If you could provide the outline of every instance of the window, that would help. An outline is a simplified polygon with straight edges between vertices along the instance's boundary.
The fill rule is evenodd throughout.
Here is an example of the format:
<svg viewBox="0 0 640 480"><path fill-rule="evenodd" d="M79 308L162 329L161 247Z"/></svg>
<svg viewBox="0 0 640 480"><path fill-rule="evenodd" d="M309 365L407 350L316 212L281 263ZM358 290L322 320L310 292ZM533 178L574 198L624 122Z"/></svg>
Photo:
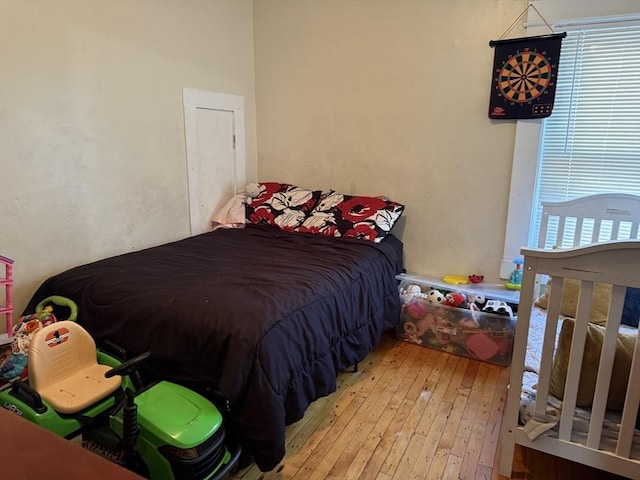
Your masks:
<svg viewBox="0 0 640 480"><path fill-rule="evenodd" d="M627 193L640 195L640 24L568 30L562 46L553 115L543 121L531 225L528 244L535 245L539 230L542 201L561 201L597 193Z"/></svg>

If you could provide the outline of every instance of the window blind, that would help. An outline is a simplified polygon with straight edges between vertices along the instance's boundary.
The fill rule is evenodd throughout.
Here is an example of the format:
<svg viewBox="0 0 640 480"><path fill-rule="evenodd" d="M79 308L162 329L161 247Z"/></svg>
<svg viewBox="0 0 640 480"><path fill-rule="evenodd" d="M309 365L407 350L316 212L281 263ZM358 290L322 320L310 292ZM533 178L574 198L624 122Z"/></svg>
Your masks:
<svg viewBox="0 0 640 480"><path fill-rule="evenodd" d="M534 246L539 232L542 201L561 201L598 193L627 193L640 195L640 24L603 27L588 27L567 31L567 37L563 40L558 70L555 102L552 115L543 121L534 202L529 244Z"/></svg>

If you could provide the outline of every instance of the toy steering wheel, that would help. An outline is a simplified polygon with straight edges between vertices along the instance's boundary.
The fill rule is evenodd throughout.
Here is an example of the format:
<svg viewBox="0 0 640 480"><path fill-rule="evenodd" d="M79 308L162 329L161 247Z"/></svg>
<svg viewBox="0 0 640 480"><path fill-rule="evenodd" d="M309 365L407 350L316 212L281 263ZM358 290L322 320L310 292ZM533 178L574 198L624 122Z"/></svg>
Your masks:
<svg viewBox="0 0 640 480"><path fill-rule="evenodd" d="M148 358L151 354L151 352L145 352L135 357L130 359L115 367L107 371L104 375L106 378L110 378L116 375L124 376L126 375L130 375L136 370L138 366Z"/></svg>
<svg viewBox="0 0 640 480"><path fill-rule="evenodd" d="M59 296L54 295L46 298L39 303L36 307L36 311L39 312L43 310L49 304L53 304L59 306L66 307L70 309L70 315L66 320L72 321L76 321L78 312L78 308L77 304L73 301L65 297Z"/></svg>

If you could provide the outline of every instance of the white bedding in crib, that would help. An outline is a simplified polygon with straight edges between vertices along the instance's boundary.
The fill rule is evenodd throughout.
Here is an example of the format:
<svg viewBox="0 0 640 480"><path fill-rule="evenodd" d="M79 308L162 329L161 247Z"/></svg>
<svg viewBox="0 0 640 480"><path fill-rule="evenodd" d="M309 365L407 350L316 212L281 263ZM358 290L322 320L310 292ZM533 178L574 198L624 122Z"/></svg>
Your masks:
<svg viewBox="0 0 640 480"><path fill-rule="evenodd" d="M525 424L533 415L535 404L536 385L538 380L537 371L540 364L546 316L546 310L534 307L531 316L525 364L525 370L521 395L520 408L520 423ZM607 411L603 428L601 449L614 452L621 420L621 412ZM590 416L590 410L576 406L576 410L572 440L581 443L586 443L586 437ZM549 396L547 411L548 416L559 419L562 405L562 401L552 396ZM635 429L631 458L640 459L640 430ZM542 434L557 437L557 426ZM627 327L623 325L619 331L638 332L635 328ZM556 340L559 334L562 322L558 322L558 327L556 335Z"/></svg>

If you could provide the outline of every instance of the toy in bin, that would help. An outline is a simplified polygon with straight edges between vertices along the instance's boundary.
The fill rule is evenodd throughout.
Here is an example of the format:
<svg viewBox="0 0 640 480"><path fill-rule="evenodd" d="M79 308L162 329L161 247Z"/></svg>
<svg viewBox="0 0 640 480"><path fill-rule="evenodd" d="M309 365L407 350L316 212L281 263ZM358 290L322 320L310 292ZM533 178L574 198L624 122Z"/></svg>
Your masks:
<svg viewBox="0 0 640 480"><path fill-rule="evenodd" d="M515 321L509 305L505 302L486 299L482 296L453 291L441 291L426 285L409 284L400 286L399 291L402 303L400 322L396 330L400 338L408 342L500 365L508 365L510 359Z"/></svg>
<svg viewBox="0 0 640 480"><path fill-rule="evenodd" d="M0 390L0 406L64 438L72 439L86 448L147 478L158 479L198 479L217 480L229 477L239 462L241 447L226 434L221 413L208 399L182 386L165 381L144 385L137 369L151 354L146 352L125 360L127 352L107 342L98 350L93 339L83 327L71 320L54 321L51 310L58 306L70 308L73 319L78 311L75 303L63 297L48 297L37 306L39 313L24 318L13 332L25 329L33 321L39 322L29 334L28 357L28 382L15 378L8 387Z"/></svg>
<svg viewBox="0 0 640 480"><path fill-rule="evenodd" d="M522 258L518 258L512 261L515 265L515 269L511 273L509 279L505 284L505 288L512 290L520 290L522 282L522 266L524 262Z"/></svg>

